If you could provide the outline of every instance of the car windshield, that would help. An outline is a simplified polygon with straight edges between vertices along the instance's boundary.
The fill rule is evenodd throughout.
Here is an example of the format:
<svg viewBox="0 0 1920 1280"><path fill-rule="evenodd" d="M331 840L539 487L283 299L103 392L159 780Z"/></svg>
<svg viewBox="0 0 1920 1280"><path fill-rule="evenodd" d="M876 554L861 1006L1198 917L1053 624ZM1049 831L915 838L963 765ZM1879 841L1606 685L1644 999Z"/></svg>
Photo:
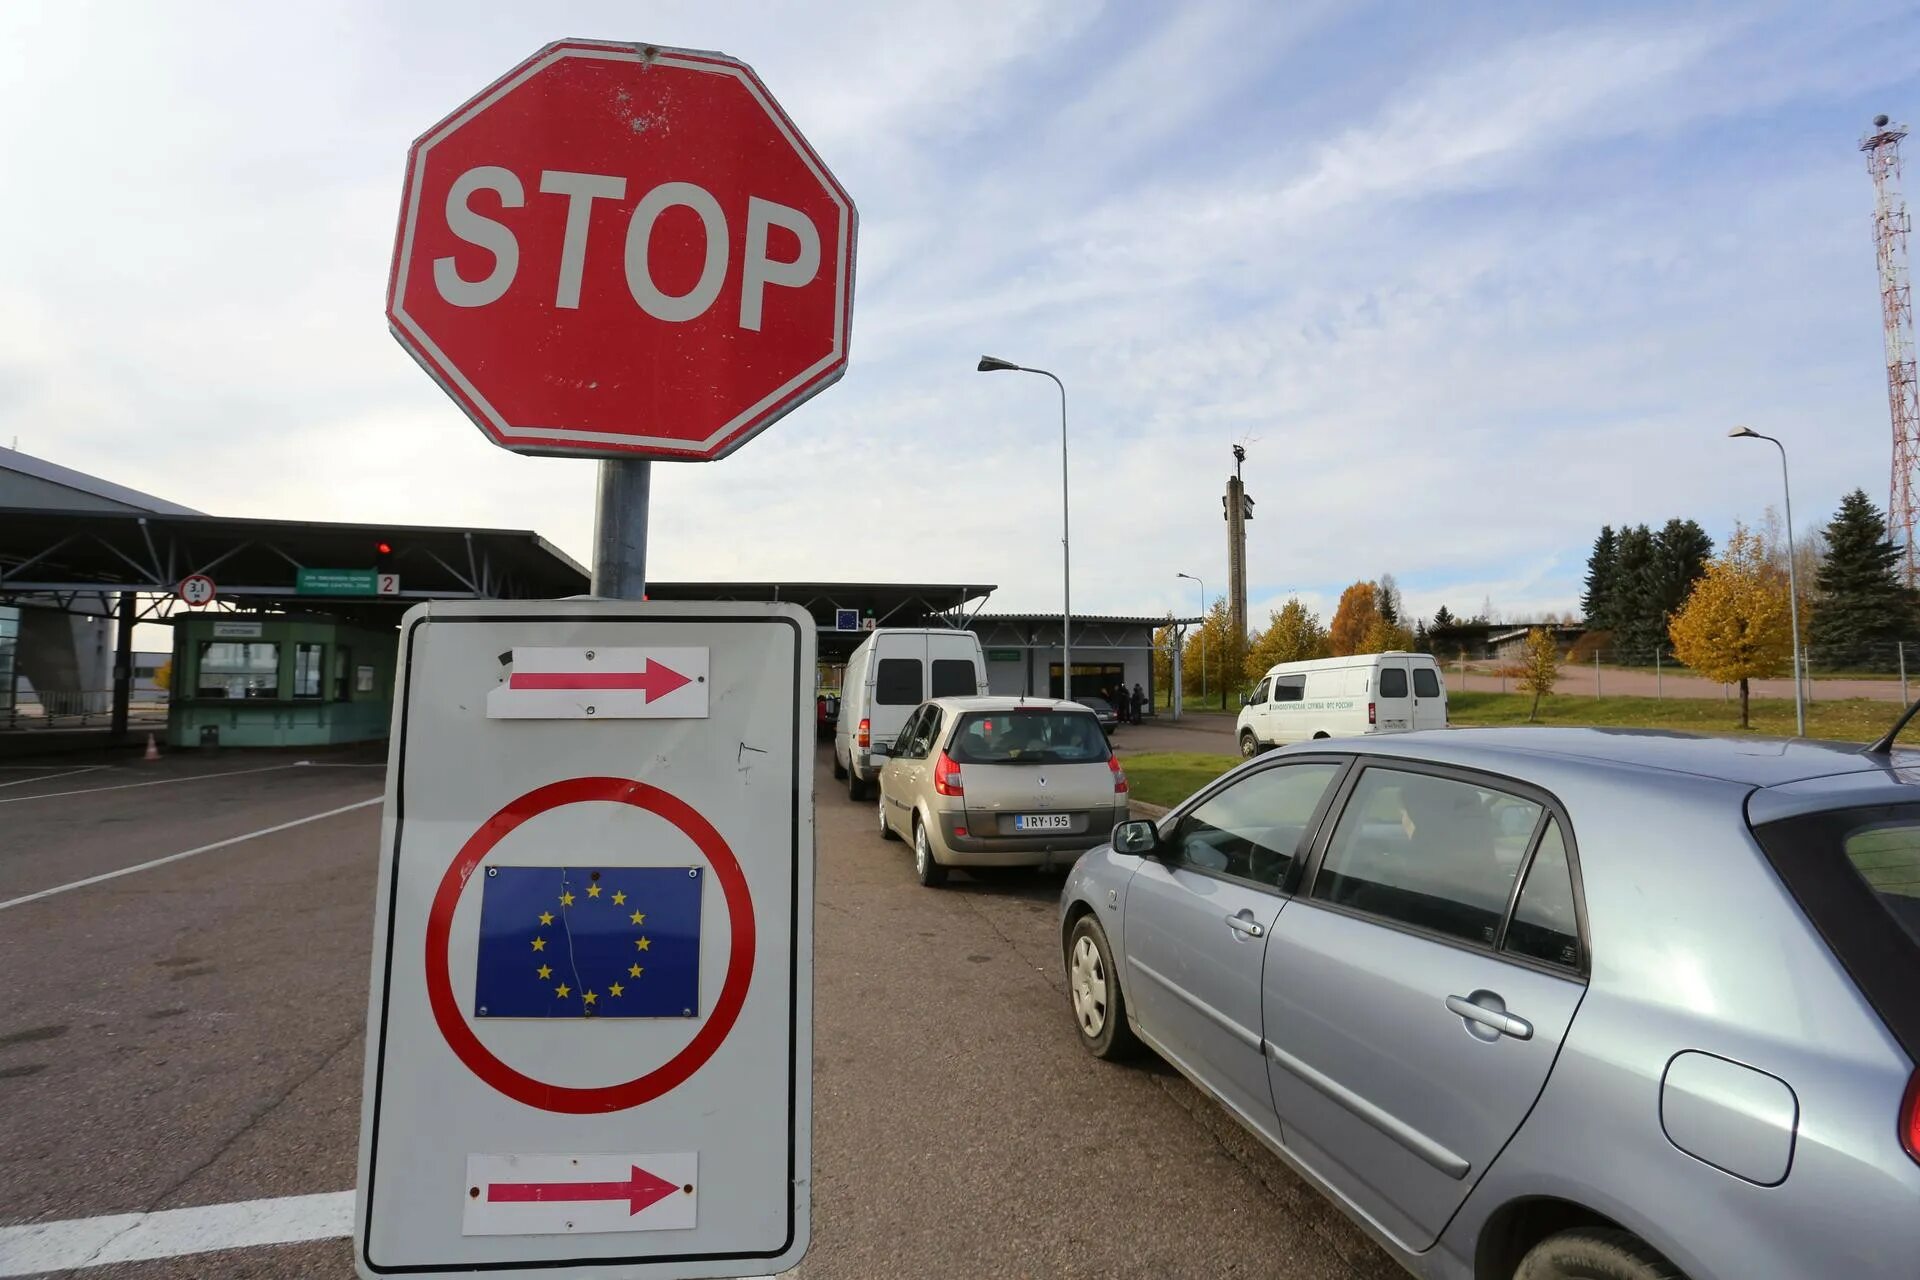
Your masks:
<svg viewBox="0 0 1920 1280"><path fill-rule="evenodd" d="M1099 763L1108 760L1110 751L1104 734L1095 718L1086 712L1050 709L976 712L963 715L947 753L960 764L1027 764Z"/></svg>

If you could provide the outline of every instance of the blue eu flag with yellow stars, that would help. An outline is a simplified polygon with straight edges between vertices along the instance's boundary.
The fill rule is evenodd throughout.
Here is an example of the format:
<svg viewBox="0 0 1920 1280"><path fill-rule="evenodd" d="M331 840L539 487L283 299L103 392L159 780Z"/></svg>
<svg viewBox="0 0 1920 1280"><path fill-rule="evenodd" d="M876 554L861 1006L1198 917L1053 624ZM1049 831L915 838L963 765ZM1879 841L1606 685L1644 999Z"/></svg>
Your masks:
<svg viewBox="0 0 1920 1280"><path fill-rule="evenodd" d="M702 867L589 868L486 865L484 875L475 989L475 1015L485 1018L691 1018L698 1014L701 887L706 877Z"/></svg>

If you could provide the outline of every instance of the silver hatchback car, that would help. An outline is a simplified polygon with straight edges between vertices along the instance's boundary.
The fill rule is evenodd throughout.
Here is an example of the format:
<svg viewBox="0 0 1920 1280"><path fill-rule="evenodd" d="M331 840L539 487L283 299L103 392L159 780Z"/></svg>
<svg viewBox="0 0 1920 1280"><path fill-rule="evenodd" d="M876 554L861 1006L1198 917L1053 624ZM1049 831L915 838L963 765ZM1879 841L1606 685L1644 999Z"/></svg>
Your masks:
<svg viewBox="0 0 1920 1280"><path fill-rule="evenodd" d="M1824 744L1598 730L1474 730L1302 745L1249 761L1153 824L1127 823L1077 863L1064 887L1060 925L1074 1021L1084 1046L1105 1058L1145 1041L1343 1208L1412 1273L1451 1280L1711 1280L1914 1280L1920 1261L1920 756Z"/></svg>

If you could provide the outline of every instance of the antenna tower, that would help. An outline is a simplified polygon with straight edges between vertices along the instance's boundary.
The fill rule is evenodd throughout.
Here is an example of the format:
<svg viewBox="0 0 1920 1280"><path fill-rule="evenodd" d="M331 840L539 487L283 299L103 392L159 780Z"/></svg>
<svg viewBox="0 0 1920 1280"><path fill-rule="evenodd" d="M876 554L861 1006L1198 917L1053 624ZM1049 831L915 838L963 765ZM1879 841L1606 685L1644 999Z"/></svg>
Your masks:
<svg viewBox="0 0 1920 1280"><path fill-rule="evenodd" d="M1881 297L1892 436L1889 512L1890 533L1900 548L1899 570L1906 585L1916 586L1916 491L1920 458L1920 383L1916 378L1911 292L1907 264L1907 243L1911 220L1900 188L1901 166L1899 143L1908 130L1881 114L1860 142L1875 189L1874 236Z"/></svg>

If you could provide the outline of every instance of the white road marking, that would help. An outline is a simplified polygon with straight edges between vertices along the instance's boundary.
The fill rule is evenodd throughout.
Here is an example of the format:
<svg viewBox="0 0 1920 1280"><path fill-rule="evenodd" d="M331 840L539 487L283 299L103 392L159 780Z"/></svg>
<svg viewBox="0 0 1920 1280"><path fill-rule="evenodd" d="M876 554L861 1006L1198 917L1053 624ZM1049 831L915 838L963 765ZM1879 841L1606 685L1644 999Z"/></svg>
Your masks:
<svg viewBox="0 0 1920 1280"><path fill-rule="evenodd" d="M341 1238L352 1235L356 1194L352 1190L143 1213L114 1215L0 1227L0 1278L126 1262L163 1259L209 1252Z"/></svg>
<svg viewBox="0 0 1920 1280"><path fill-rule="evenodd" d="M60 798L126 789L131 789L269 772L308 767L308 762L302 761L289 764L203 774L188 775L53 793L0 799L0 804L27 802L55 798Z"/></svg>
<svg viewBox="0 0 1920 1280"><path fill-rule="evenodd" d="M382 797L371 798L148 861L1 902L0 911L69 891L167 864L381 803Z"/></svg>
<svg viewBox="0 0 1920 1280"><path fill-rule="evenodd" d="M348 1191L160 1211L26 1224L0 1228L0 1278L123 1262L167 1258L221 1250L338 1238L352 1233L355 1193Z"/></svg>
<svg viewBox="0 0 1920 1280"><path fill-rule="evenodd" d="M51 781L60 778L75 776L108 768L104 765L96 765L35 777L22 778L0 783L0 788Z"/></svg>

